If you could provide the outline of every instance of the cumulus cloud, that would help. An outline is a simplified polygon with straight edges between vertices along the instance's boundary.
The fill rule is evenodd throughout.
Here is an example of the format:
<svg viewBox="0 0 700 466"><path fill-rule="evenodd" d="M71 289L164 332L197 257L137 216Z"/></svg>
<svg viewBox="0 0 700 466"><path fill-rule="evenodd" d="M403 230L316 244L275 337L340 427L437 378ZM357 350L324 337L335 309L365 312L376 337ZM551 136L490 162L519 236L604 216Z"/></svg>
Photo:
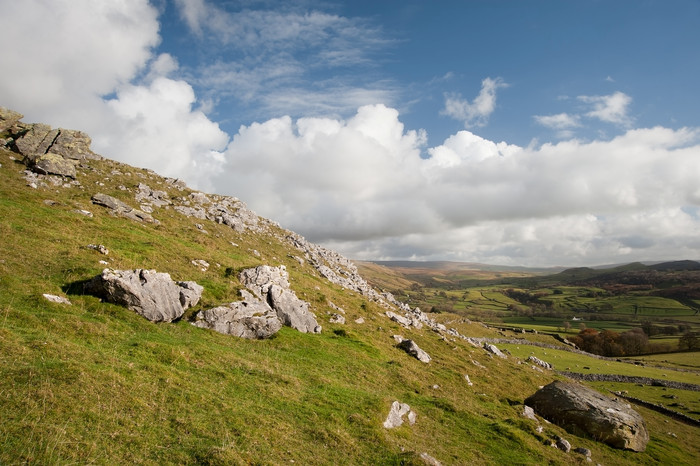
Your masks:
<svg viewBox="0 0 700 466"><path fill-rule="evenodd" d="M435 147L425 148L425 134L405 130L396 110L381 105L363 107L350 120L281 118L246 126L234 137L226 153L227 169L216 185L247 200L252 208L311 238L363 258L404 258L474 260L528 264L597 263L665 255L676 257L678 246L689 251L700 222L682 206L698 206L696 182L700 149L698 130L655 128L631 130L609 141L568 141L528 148L487 140L467 131L460 131ZM420 158L421 151L428 152L429 158Z"/></svg>
<svg viewBox="0 0 700 466"><path fill-rule="evenodd" d="M483 80L480 92L476 98L471 102L463 98L458 94L447 94L445 97L445 107L442 113L457 120L463 121L466 128L477 126L484 126L495 109L496 105L496 91L500 88L509 87L501 78L493 79L489 77Z"/></svg>
<svg viewBox="0 0 700 466"><path fill-rule="evenodd" d="M573 137L574 133L573 129L581 126L580 117L577 115L573 115L566 113L560 113L553 115L547 115L539 116L537 115L533 117L538 124L556 130L557 137L564 139Z"/></svg>
<svg viewBox="0 0 700 466"><path fill-rule="evenodd" d="M573 115L566 113L560 113L555 115L533 116L536 122L543 126L559 130L564 130L581 126L579 115Z"/></svg>
<svg viewBox="0 0 700 466"><path fill-rule="evenodd" d="M585 113L585 116L598 119L604 122L612 123L624 126L630 126L634 120L628 114L628 108L632 101L631 97L619 91L610 95L600 96L578 96L578 100L592 106L592 110Z"/></svg>
<svg viewBox="0 0 700 466"><path fill-rule="evenodd" d="M157 12L146 0L127 0L120 2L96 2L89 0L57 0L53 1L29 0L18 1L2 0L0 4L4 17L3 32L6 49L15 53L3 53L3 71L0 75L0 93L4 105L16 108L31 119L46 118L58 124L68 125L79 123L84 113L99 112L100 96L113 92L116 87L129 82L151 57L151 49L159 43Z"/></svg>

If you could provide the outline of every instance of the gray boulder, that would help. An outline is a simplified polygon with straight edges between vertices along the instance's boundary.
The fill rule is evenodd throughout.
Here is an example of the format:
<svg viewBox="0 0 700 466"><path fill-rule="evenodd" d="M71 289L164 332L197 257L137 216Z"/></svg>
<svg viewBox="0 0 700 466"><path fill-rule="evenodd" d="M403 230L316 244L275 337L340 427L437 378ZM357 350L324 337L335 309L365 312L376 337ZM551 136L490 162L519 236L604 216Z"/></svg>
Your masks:
<svg viewBox="0 0 700 466"><path fill-rule="evenodd" d="M260 300L267 303L276 313L283 324L305 333L320 333L321 329L315 317L309 310L309 303L300 299L296 295L289 287L288 275L285 266L275 267L264 265L254 268L243 270L239 277L244 286L251 290Z"/></svg>
<svg viewBox="0 0 700 466"><path fill-rule="evenodd" d="M506 355L504 354L494 345L484 342L483 347L489 352L501 358L506 358Z"/></svg>
<svg viewBox="0 0 700 466"><path fill-rule="evenodd" d="M74 162L54 153L51 152L29 159L28 165L34 172L45 175L56 175L68 177L74 179L76 176L76 166Z"/></svg>
<svg viewBox="0 0 700 466"><path fill-rule="evenodd" d="M166 192L161 190L154 190L147 185L140 182L137 187L137 192L135 196L136 201L142 203L151 204L158 207L162 207L170 204L171 202Z"/></svg>
<svg viewBox="0 0 700 466"><path fill-rule="evenodd" d="M268 305L245 290L241 290L243 301L236 302L199 312L193 325L202 328L214 330L220 333L250 339L265 339L275 334L282 327L282 323L275 312Z"/></svg>
<svg viewBox="0 0 700 466"><path fill-rule="evenodd" d="M525 404L532 407L540 416L563 427L569 432L576 435L586 435L616 448L637 451L644 451L649 437L643 418L627 404L607 397L594 390L579 384L569 382L555 381L544 387L525 400Z"/></svg>
<svg viewBox="0 0 700 466"><path fill-rule="evenodd" d="M83 160L87 159L98 160L103 158L90 149L91 143L91 139L87 134L80 131L64 129L60 128L51 148L51 152L61 156L67 159L78 160Z"/></svg>
<svg viewBox="0 0 700 466"><path fill-rule="evenodd" d="M38 155L45 154L49 149L58 135L59 129L52 129L49 125L43 124L35 124L31 125L22 125L29 130L15 139L15 146L18 152L26 157L30 157Z"/></svg>
<svg viewBox="0 0 700 466"><path fill-rule="evenodd" d="M571 451L571 444L565 439L561 437L557 436L555 440L555 446L559 449L567 453Z"/></svg>
<svg viewBox="0 0 700 466"><path fill-rule="evenodd" d="M408 339L402 339L397 346L405 351L410 355L422 362L427 363L431 362L431 357L423 350L412 340Z"/></svg>
<svg viewBox="0 0 700 466"><path fill-rule="evenodd" d="M186 309L197 304L203 291L203 287L193 282L174 282L168 273L159 273L154 270L137 269L133 270L120 270L104 269L102 273L89 282L86 286L86 291L110 302L124 306L153 322L170 322L181 317Z"/></svg>
<svg viewBox="0 0 700 466"><path fill-rule="evenodd" d="M79 131L62 129L52 129L49 125L41 124L32 124L28 125L20 124L21 131L15 135L14 145L18 152L25 156L25 161L33 163L37 157L50 153L67 160L102 159L96 154L90 149L91 140L88 135Z"/></svg>

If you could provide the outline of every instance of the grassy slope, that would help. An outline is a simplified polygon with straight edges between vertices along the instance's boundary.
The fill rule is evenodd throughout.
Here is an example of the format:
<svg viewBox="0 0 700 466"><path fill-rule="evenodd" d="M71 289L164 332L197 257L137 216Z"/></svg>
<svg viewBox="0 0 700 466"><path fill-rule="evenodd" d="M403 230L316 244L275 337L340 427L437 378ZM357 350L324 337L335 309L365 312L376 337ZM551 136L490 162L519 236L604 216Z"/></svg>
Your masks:
<svg viewBox="0 0 700 466"><path fill-rule="evenodd" d="M90 204L89 197L100 190L134 205L133 194L116 189L120 184L133 189L139 182L170 191L171 197L187 195L164 184L155 175L111 162L90 162L93 168L80 174L81 187L30 190L19 175L23 167L9 158L15 154L0 150L0 464L40 463L155 464L179 463L242 464L402 464L418 463L416 453L426 452L447 464L511 464L582 463L581 457L548 447L549 439L557 434L594 451L594 460L606 464L652 464L661 458L690 465L699 452L687 439L697 431L670 420L678 439L652 434L657 443L642 454L620 452L547 424L543 435L535 431L536 423L520 418L518 402L555 377L509 360L492 359L482 350L458 341L442 341L434 332L400 329L383 316L381 308L320 278L315 271L287 256L298 253L268 236L238 234L224 226L201 220L209 234L198 232L193 221L165 208L153 212L162 225L146 225L110 216L105 209ZM175 324L153 324L127 310L78 293L76 283L99 274L103 258L114 268L154 268L179 280L194 280L205 286L201 309L236 299L240 283L224 272L266 263L287 265L294 291L309 302L324 328L322 335L306 335L286 328L266 342L237 339L191 326L185 319ZM381 425L393 400L409 403L418 416L417 424L386 431ZM427 366L396 349L390 336L396 332L413 339L435 359ZM329 300L347 310L347 326L328 324ZM42 299L42 292L69 296L73 306L53 304ZM481 325L458 324L461 333L481 336L488 332ZM84 247L89 243L103 244L111 251L107 257ZM206 259L212 267L204 273L189 262L194 259ZM93 211L93 219L73 212L77 207ZM658 415L644 412L652 424L664 423ZM469 374L475 386L468 388L462 375ZM353 323L361 315L366 324ZM111 175L117 167L124 175ZM59 202L50 207L44 200Z"/></svg>

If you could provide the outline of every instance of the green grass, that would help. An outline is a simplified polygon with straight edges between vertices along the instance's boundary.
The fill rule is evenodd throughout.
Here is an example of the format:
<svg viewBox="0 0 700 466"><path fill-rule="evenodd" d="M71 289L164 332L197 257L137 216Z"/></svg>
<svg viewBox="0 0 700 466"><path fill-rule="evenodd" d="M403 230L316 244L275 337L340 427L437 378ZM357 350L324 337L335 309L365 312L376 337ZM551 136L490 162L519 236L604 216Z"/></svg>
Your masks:
<svg viewBox="0 0 700 466"><path fill-rule="evenodd" d="M619 452L589 439L572 436L552 424L538 434L535 422L521 418L519 402L555 377L509 360L495 358L461 340L442 339L431 330L406 330L388 320L379 306L322 279L314 269L291 258L299 253L275 238L282 233L274 229L270 235L237 233L221 224L185 218L172 210L156 209L153 215L161 225L144 225L108 215L105 209L90 204L90 196L99 190L133 204L133 189L140 181L167 191L172 198L187 196L148 172L107 161L89 163L94 170L80 170L81 187L30 190L18 174L22 167L8 159L11 153L0 151L0 464L285 464L421 464L418 455L424 451L446 464L580 464L581 459L549 447L549 441L558 434L594 452L594 460L606 464L656 464L661 457L688 464L698 455L697 445L685 440L697 432L686 426L671 424L679 439L661 437L644 453ZM237 271L260 264L287 265L293 290L310 304L324 329L321 335L304 334L285 328L268 341L242 340L194 327L185 319L173 324L153 324L130 311L82 294L79 283L100 273L104 259L114 268L147 268L169 273L176 280L194 280L206 287L198 310L238 299ZM393 400L409 403L418 416L417 424L386 431L381 425ZM434 358L427 366L397 349L391 335L399 333L414 340ZM466 335L498 337L498 333L445 312L437 317ZM347 325L329 324L330 301L346 310ZM71 307L44 301L42 292L63 295L73 301ZM110 251L107 257L85 247L89 243L105 245ZM204 259L212 265L205 273L191 264L192 259ZM78 207L94 212L92 219L72 212ZM204 223L208 236L195 229L194 223ZM660 415L651 413L649 422L662 423ZM115 188L120 184L132 189L132 194ZM463 375L468 374L475 385L468 387ZM353 323L360 315L367 323ZM117 168L123 175L110 175Z"/></svg>
<svg viewBox="0 0 700 466"><path fill-rule="evenodd" d="M616 374L620 375L645 377L689 383L700 385L700 372L682 372L647 366L642 367L627 363L597 359L580 354L562 350L550 349L526 345L503 344L498 346L509 350L516 357L524 359L532 355L550 363L555 370L597 374Z"/></svg>

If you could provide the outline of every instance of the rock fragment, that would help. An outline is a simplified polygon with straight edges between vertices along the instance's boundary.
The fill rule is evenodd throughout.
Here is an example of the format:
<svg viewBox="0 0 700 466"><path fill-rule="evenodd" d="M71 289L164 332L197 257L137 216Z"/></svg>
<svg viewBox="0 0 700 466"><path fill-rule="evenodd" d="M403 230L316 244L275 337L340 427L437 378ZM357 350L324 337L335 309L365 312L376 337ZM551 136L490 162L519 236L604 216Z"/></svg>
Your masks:
<svg viewBox="0 0 700 466"><path fill-rule="evenodd" d="M416 414L411 409L409 405L398 401L394 401L391 406L389 414L383 424L384 428L390 429L401 426L404 422L403 416L406 416L409 423L411 425L415 424L416 418Z"/></svg>

